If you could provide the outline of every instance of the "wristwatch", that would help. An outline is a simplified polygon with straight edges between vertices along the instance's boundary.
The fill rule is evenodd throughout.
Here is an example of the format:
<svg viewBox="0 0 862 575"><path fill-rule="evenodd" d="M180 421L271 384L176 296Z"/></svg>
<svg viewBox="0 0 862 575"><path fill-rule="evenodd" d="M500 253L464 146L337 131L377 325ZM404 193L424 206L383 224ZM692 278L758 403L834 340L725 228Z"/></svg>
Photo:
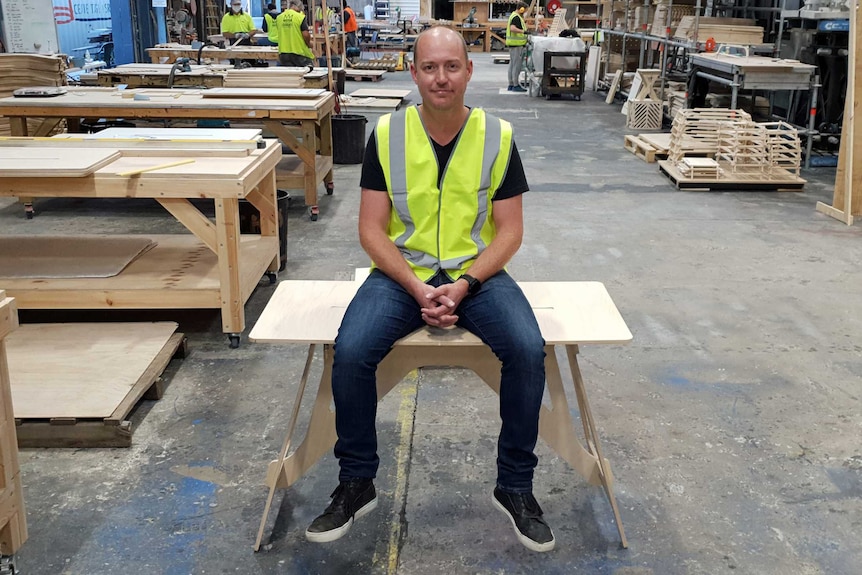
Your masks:
<svg viewBox="0 0 862 575"><path fill-rule="evenodd" d="M472 276L468 274L462 274L459 279L464 279L468 284L468 295L474 295L480 291L482 285L481 281Z"/></svg>

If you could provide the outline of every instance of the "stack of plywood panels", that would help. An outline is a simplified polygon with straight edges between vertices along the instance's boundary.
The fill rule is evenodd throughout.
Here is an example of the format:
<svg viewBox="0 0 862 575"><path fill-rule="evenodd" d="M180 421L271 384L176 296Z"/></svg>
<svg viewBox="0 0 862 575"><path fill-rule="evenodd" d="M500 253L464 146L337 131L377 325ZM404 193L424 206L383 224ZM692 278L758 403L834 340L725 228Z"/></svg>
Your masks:
<svg viewBox="0 0 862 575"><path fill-rule="evenodd" d="M307 68L281 67L269 67L265 68L227 69L224 81L224 87L256 88L260 87L277 88L302 88L305 84L304 75L308 72Z"/></svg>
<svg viewBox="0 0 862 575"><path fill-rule="evenodd" d="M18 325L17 309L13 298L6 297L5 291L0 290L0 554L5 556L12 555L21 547L28 537L22 487L18 459L18 449L8 366L6 355L5 339Z"/></svg>
<svg viewBox="0 0 862 575"><path fill-rule="evenodd" d="M704 42L711 38L718 44L734 44L751 45L762 44L764 39L764 28L754 25L754 20L735 18L711 18L707 17L683 16L673 35L676 38L689 41Z"/></svg>
<svg viewBox="0 0 862 575"><path fill-rule="evenodd" d="M66 77L65 72L67 68L66 57L62 55L51 56L30 54L0 54L0 99L12 96L15 90L26 87L61 86L66 85ZM0 118L0 136L11 136L9 120L5 118ZM42 120L33 120L29 127L34 130Z"/></svg>

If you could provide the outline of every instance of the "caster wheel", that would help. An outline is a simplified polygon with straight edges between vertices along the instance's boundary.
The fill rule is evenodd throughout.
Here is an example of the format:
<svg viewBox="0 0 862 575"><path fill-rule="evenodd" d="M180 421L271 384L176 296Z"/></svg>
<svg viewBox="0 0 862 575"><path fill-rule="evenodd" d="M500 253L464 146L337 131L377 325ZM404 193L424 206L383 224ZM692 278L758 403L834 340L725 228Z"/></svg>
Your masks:
<svg viewBox="0 0 862 575"><path fill-rule="evenodd" d="M327 182L325 186L326 195L332 195L334 191L334 183L330 182Z"/></svg>
<svg viewBox="0 0 862 575"><path fill-rule="evenodd" d="M34 216L34 212L31 210L29 210L25 212L26 219L31 220L32 220Z"/></svg>
<svg viewBox="0 0 862 575"><path fill-rule="evenodd" d="M270 285L273 285L277 283L277 274L274 272L268 272L265 274L269 281Z"/></svg>
<svg viewBox="0 0 862 575"><path fill-rule="evenodd" d="M312 221L317 221L319 216L319 210L318 206L311 206L308 211L309 215L309 219Z"/></svg>
<svg viewBox="0 0 862 575"><path fill-rule="evenodd" d="M240 343L240 336L235 334L231 334L228 336L229 340L229 347L232 349L236 349L239 347Z"/></svg>

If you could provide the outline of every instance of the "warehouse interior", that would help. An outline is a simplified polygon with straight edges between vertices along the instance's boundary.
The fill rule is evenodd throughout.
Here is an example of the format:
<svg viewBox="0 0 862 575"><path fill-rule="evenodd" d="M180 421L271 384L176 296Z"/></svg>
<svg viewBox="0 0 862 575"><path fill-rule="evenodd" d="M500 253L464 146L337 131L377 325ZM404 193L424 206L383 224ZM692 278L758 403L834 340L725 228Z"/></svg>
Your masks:
<svg viewBox="0 0 862 575"><path fill-rule="evenodd" d="M112 2L113 36L96 36L88 60L21 48L31 38L9 22L33 14L1 0L4 53L0 57L0 573L487 574L701 575L719 573L853 575L862 561L858 532L862 515L862 297L862 261L858 11L855 1L537 1L524 12L529 38L517 91L508 89L507 27L515 2L346 2L358 17L357 48L351 47L340 18L330 18L328 34L312 29L313 67L276 66L280 48L255 41L230 47L218 25L230 6L168 0L164 8L131 2L119 11L146 16L150 24L122 31ZM410 69L417 34L434 26L449 26L463 37L473 69L464 103L510 122L529 188L523 195L523 242L506 267L530 299L550 353L533 490L557 541L552 552L537 553L520 544L509 521L492 503L500 427L499 366L486 346L427 328L397 345L379 370L377 507L336 542L310 543L305 533L338 484L330 379L335 328L371 263L358 234L365 143L382 117L423 103ZM267 6L243 3L257 23Z"/></svg>

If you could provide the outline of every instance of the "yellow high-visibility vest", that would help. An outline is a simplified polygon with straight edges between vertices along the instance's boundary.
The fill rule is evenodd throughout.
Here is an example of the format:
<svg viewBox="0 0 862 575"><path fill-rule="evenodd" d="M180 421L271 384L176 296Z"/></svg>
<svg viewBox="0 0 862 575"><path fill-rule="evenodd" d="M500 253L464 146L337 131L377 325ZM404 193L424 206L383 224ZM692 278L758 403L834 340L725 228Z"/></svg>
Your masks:
<svg viewBox="0 0 862 575"><path fill-rule="evenodd" d="M510 124L476 108L472 109L466 123L461 132L446 166L438 166L436 153L416 107L412 106L404 110L381 117L376 128L377 149L392 207L388 227L388 234L419 278L425 282L442 269L453 281L462 276L495 236L492 201L505 176L513 143L513 132ZM437 183L440 169L445 169L440 188Z"/></svg>

